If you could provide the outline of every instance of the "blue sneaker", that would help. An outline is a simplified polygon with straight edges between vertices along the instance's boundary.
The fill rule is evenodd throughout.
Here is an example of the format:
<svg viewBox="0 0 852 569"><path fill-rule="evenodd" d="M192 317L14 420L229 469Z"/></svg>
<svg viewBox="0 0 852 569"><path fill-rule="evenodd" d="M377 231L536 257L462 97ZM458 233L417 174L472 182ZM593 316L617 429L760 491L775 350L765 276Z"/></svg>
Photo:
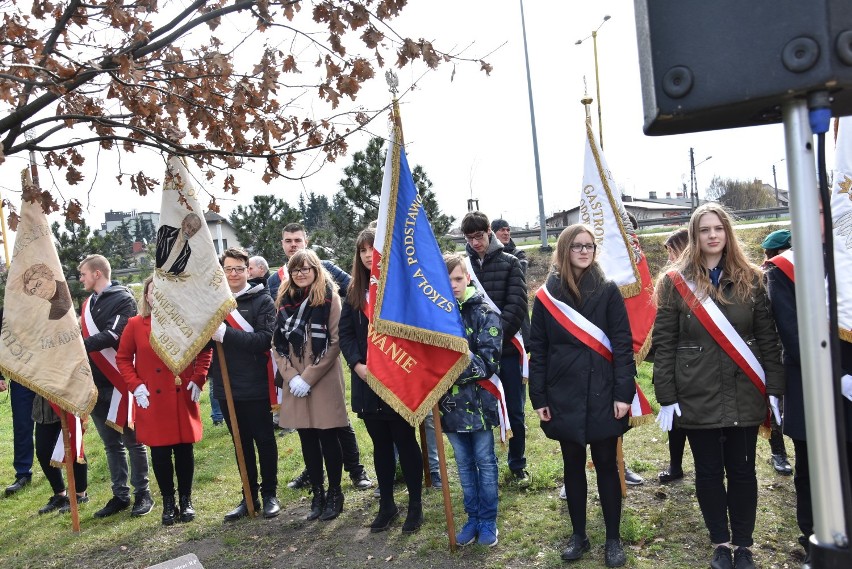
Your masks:
<svg viewBox="0 0 852 569"><path fill-rule="evenodd" d="M480 523L479 528L478 544L490 547L497 545L498 541L498 531L496 521L484 521Z"/></svg>
<svg viewBox="0 0 852 569"><path fill-rule="evenodd" d="M473 517L469 517L468 520L461 530L456 536L457 545L462 546L468 545L474 542L477 538L479 526L479 520Z"/></svg>

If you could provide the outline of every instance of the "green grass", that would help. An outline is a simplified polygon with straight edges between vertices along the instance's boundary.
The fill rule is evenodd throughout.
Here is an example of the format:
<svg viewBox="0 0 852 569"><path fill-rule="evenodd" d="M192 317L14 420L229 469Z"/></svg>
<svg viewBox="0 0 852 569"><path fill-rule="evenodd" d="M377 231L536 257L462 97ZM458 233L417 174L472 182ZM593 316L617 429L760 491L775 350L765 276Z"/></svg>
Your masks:
<svg viewBox="0 0 852 569"><path fill-rule="evenodd" d="M356 492L344 481L345 510L339 519L324 523L304 521L309 495L287 489L285 484L304 468L296 434L279 437L279 497L285 510L277 520L246 520L225 526L221 517L241 499L232 443L225 427L211 427L206 395L203 399L204 439L196 445L194 501L199 514L195 522L164 528L159 524L160 500L154 480L151 485L158 503L152 515L131 519L126 512L101 521L91 517L111 496L102 445L93 428L86 435L91 502L81 506L81 534L71 533L69 516L35 514L50 496L50 488L37 466L32 485L12 498L0 498L5 530L0 533L0 560L4 567L142 567L192 552L209 568L266 567L332 567L336 569L381 566L452 568L564 567L559 555L571 531L565 503L557 498L563 472L558 443L544 437L530 408L527 414L527 453L533 485L526 491L511 486L505 448L497 444L501 483L499 515L500 543L494 550L474 545L450 555L440 492L424 489L425 524L419 533L406 537L399 532L400 522L386 533L370 534L367 527L378 507L370 491ZM668 465L666 438L653 424L631 430L624 438L625 461L647 479L645 485L629 490L623 508L622 533L628 554L628 568L706 567L711 551L695 498L693 471L687 454L685 480L670 486L659 486L655 474ZM793 566L796 534L792 479L777 477L768 464L769 444L758 441L760 499L755 555L760 568ZM594 549L571 568L601 567L605 534L596 489L594 472L589 470L588 529ZM0 393L0 480L5 485L13 480L9 395ZM451 493L457 531L465 519L451 449L445 438ZM352 417L365 463L372 475L372 446L361 421ZM650 365L640 366L640 384L656 408L650 378ZM406 505L405 487L396 487L399 505Z"/></svg>

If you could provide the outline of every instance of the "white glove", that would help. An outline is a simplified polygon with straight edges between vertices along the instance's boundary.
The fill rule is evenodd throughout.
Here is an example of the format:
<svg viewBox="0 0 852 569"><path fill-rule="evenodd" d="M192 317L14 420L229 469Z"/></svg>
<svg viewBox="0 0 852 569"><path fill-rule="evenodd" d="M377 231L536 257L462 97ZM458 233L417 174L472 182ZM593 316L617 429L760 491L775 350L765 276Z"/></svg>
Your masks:
<svg viewBox="0 0 852 569"><path fill-rule="evenodd" d="M841 391L843 396L852 401L852 375L847 374L841 377Z"/></svg>
<svg viewBox="0 0 852 569"><path fill-rule="evenodd" d="M778 396L771 395L768 397L771 410L777 424L781 426L782 422Z"/></svg>
<svg viewBox="0 0 852 569"><path fill-rule="evenodd" d="M661 406L656 419L657 422L662 431L667 432L671 431L673 424L673 420L675 412L679 418L682 414L678 403L677 402L673 404Z"/></svg>
<svg viewBox="0 0 852 569"><path fill-rule="evenodd" d="M302 379L301 375L295 375L289 382L290 391L292 395L299 398L304 397L308 395L310 391L310 385Z"/></svg>
<svg viewBox="0 0 852 569"><path fill-rule="evenodd" d="M226 329L227 328L224 322L217 328L218 329L212 333L211 339L220 343L224 342L223 341Z"/></svg>
<svg viewBox="0 0 852 569"><path fill-rule="evenodd" d="M197 404L200 400L202 390L195 382L189 381L187 386L187 390L191 392L191 400Z"/></svg>
<svg viewBox="0 0 852 569"><path fill-rule="evenodd" d="M133 392L133 396L135 397L136 403L140 408L145 409L149 408L149 401L148 397L150 394L145 385L141 383Z"/></svg>

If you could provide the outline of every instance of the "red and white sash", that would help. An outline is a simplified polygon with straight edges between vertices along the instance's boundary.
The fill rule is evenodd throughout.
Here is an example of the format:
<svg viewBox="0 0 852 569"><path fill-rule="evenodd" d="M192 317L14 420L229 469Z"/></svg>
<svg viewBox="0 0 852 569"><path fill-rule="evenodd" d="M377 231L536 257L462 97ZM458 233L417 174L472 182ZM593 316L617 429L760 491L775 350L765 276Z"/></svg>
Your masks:
<svg viewBox="0 0 852 569"><path fill-rule="evenodd" d="M542 304L551 316L568 332L582 343L609 361L613 361L611 342L604 332L597 326L580 313L565 303L555 298L544 284L536 293L536 297ZM638 382L635 382L636 391L629 410L630 424L635 425L642 423L639 417L652 417L652 409Z"/></svg>
<svg viewBox="0 0 852 569"><path fill-rule="evenodd" d="M134 416L134 407L132 395L127 390L126 382L117 367L115 358L117 351L113 348L109 347L88 354L95 365L107 378L114 387L106 420L106 424L122 433L125 426L133 428ZM87 338L101 332L95 324L90 308L91 295L84 301L81 320L83 337Z"/></svg>
<svg viewBox="0 0 852 569"><path fill-rule="evenodd" d="M282 284L289 278L287 266L283 265L278 269L277 274L280 280L281 285Z"/></svg>
<svg viewBox="0 0 852 569"><path fill-rule="evenodd" d="M271 351L266 351L265 354L267 358L267 375L269 394L272 412L277 412L280 408L281 399L283 395L283 391L274 385L274 380L277 369L277 365L274 359L271 355ZM225 321L232 327L246 332L253 333L254 329L236 308L226 316Z"/></svg>
<svg viewBox="0 0 852 569"><path fill-rule="evenodd" d="M83 436L85 432L80 418L67 412L66 416L72 420L67 421L69 436L70 447L76 461L80 463L85 463L83 444ZM60 468L64 466L65 456L65 450L62 431L60 431L50 459L50 464L55 467ZM55 404L50 403L51 407L58 416L65 412Z"/></svg>
<svg viewBox="0 0 852 569"><path fill-rule="evenodd" d="M672 270L667 273L676 288L698 320L704 327L713 339L747 376L765 399L766 395L766 378L764 370L751 350L729 321L710 297L700 301L694 293L695 284L686 280L679 272Z"/></svg>
<svg viewBox="0 0 852 569"><path fill-rule="evenodd" d="M794 264L793 249L789 249L767 261L777 267L788 277L791 282L795 283Z"/></svg>
<svg viewBox="0 0 852 569"><path fill-rule="evenodd" d="M520 330L511 338L511 342L520 353L520 363L522 370L522 377L525 381L529 375L529 361L527 351L524 344ZM493 311L500 315L502 312L490 298L478 279L473 269L471 262L470 257L465 257L467 271L475 288L483 297L485 301Z"/></svg>

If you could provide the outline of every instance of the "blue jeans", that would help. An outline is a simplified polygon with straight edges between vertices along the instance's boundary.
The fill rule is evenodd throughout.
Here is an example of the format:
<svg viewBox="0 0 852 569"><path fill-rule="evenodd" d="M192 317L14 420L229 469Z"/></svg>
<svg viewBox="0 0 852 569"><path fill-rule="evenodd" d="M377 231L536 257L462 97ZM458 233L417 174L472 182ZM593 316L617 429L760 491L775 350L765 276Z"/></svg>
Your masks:
<svg viewBox="0 0 852 569"><path fill-rule="evenodd" d="M125 500L130 500L130 488L128 484L128 470L130 482L134 489L135 494L149 491L148 464L147 448L136 441L135 430L125 427L122 434L105 423L112 391L112 387L99 389L98 402L91 413L91 417L104 444L106 457L111 479L113 495L118 498ZM128 455L130 464L128 469Z"/></svg>
<svg viewBox="0 0 852 569"><path fill-rule="evenodd" d="M31 477L34 452L34 422L32 418L32 409L35 393L16 381L9 381L10 394L14 439L13 446L13 466L15 470L16 478Z"/></svg>
<svg viewBox="0 0 852 569"><path fill-rule="evenodd" d="M424 423L426 435L426 442L428 458L428 464L430 473L440 473L440 468L439 464L433 414L431 409L424 419Z"/></svg>
<svg viewBox="0 0 852 569"><path fill-rule="evenodd" d="M215 422L220 423L224 420L224 416L220 405L219 400L212 396L212 392L210 396L211 415L211 419Z"/></svg>
<svg viewBox="0 0 852 569"><path fill-rule="evenodd" d="M464 508L469 517L474 517L486 522L496 522L498 505L498 471L496 455L494 449L494 441L493 430L457 433L446 432L446 434L453 448L463 493Z"/></svg>
<svg viewBox="0 0 852 569"><path fill-rule="evenodd" d="M526 469L525 444L525 420L526 386L522 380L520 360L518 353L501 357L499 376L505 393L507 410L510 426L513 435L508 444L508 467L513 471Z"/></svg>

